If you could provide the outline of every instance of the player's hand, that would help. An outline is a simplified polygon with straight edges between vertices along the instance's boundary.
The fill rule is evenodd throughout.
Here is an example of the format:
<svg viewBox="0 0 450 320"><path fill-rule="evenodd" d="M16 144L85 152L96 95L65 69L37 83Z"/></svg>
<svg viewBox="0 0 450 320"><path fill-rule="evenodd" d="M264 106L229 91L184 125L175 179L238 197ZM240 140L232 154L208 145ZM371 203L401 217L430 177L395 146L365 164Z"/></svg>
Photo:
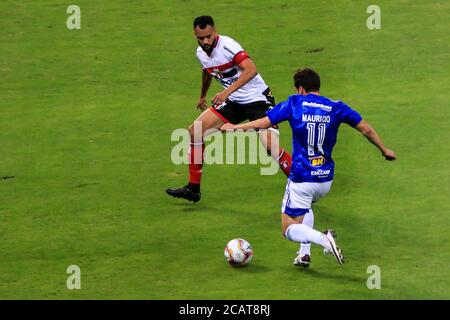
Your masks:
<svg viewBox="0 0 450 320"><path fill-rule="evenodd" d="M219 129L224 132L227 131L234 131L235 129L235 125L234 125L230 123L226 123Z"/></svg>
<svg viewBox="0 0 450 320"><path fill-rule="evenodd" d="M394 151L388 149L383 152L383 156L384 156L386 160L391 161L396 160L396 155Z"/></svg>
<svg viewBox="0 0 450 320"><path fill-rule="evenodd" d="M221 92L216 94L212 99L211 101L213 105L220 105L224 102L225 102L229 95L225 90Z"/></svg>
<svg viewBox="0 0 450 320"><path fill-rule="evenodd" d="M206 98L204 97L202 97L197 104L197 107L195 108L202 110L200 111L205 111L208 107L208 106L206 102Z"/></svg>

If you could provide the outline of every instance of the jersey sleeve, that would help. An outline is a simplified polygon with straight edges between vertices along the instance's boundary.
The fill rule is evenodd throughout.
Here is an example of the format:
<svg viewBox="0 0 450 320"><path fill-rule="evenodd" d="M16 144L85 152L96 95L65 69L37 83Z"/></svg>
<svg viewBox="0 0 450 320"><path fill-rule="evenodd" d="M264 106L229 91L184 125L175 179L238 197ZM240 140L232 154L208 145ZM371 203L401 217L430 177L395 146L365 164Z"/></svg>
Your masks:
<svg viewBox="0 0 450 320"><path fill-rule="evenodd" d="M238 65L243 61L249 57L248 53L243 49L239 43L234 40L230 38L228 38L226 42L223 46L225 56L229 61L233 61L235 65Z"/></svg>
<svg viewBox="0 0 450 320"><path fill-rule="evenodd" d="M281 122L290 119L292 115L292 109L291 105L290 100L289 100L281 102L274 107L266 112L266 114L268 117L272 125L276 125Z"/></svg>
<svg viewBox="0 0 450 320"><path fill-rule="evenodd" d="M342 102L342 107L341 105L342 110L340 114L340 118L341 122L346 123L353 127L354 127L363 119L361 115L356 111L349 107L349 106Z"/></svg>

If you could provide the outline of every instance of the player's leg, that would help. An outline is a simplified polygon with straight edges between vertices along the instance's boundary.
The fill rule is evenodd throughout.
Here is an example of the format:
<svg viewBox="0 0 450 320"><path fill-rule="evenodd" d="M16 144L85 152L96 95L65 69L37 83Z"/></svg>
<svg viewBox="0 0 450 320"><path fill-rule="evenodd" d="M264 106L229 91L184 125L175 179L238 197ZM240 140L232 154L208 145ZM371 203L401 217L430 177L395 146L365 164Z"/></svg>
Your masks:
<svg viewBox="0 0 450 320"><path fill-rule="evenodd" d="M189 128L190 135L189 170L189 187L196 192L200 192L200 186L202 173L204 148L205 148L204 141L205 131L212 129L218 129L227 121L214 112L212 108L209 108L200 115Z"/></svg>
<svg viewBox="0 0 450 320"><path fill-rule="evenodd" d="M281 222L282 230L284 237L291 241L302 243L307 242L312 242L319 245L323 247L327 250L331 250L331 246L329 241L325 234L318 231L309 227L302 223L304 218L303 216L292 216L286 213L282 213Z"/></svg>
<svg viewBox="0 0 450 320"><path fill-rule="evenodd" d="M285 174L285 175L289 177L292 160L291 155L284 149L279 147L279 133L278 129L272 128L267 130L263 130L259 131L260 140L263 145L266 149L268 154L272 156L272 157L279 165L281 169Z"/></svg>
<svg viewBox="0 0 450 320"><path fill-rule="evenodd" d="M309 243L301 243L300 246L299 252L298 252L300 264L308 267L311 260L311 250L310 252L311 244ZM332 181L324 184L320 184L318 188L316 188L313 196L312 203L319 201L319 199L325 196L329 191L331 187ZM314 213L312 207L305 215L302 223L313 229L314 227Z"/></svg>
<svg viewBox="0 0 450 320"><path fill-rule="evenodd" d="M296 259L297 264L302 265L300 266L308 267L311 261L311 243L307 242L309 243L301 243L300 246L298 253L297 252L298 256ZM302 223L310 228L314 229L314 213L312 209L312 208L302 217L304 217Z"/></svg>
<svg viewBox="0 0 450 320"><path fill-rule="evenodd" d="M291 241L303 243L304 242L311 242L319 245L323 247L325 252L333 254L339 264L343 264L344 260L341 249L337 245L335 240L335 236L332 230L327 230L323 233L309 227L302 223L304 217L292 217L285 213L282 213L282 228L283 234L285 238Z"/></svg>
<svg viewBox="0 0 450 320"><path fill-rule="evenodd" d="M203 139L206 131L210 129L219 129L227 120L222 117L210 108L202 113L189 127L190 137L189 162L189 181L187 185L181 188L175 189L167 189L166 192L170 195L179 198L183 198L195 202L199 201L201 196L200 187L203 163L204 143Z"/></svg>
<svg viewBox="0 0 450 320"><path fill-rule="evenodd" d="M284 212L288 211L291 217L297 216L302 218L300 223L304 224L310 228L314 228L313 227L314 218L312 210L307 208L311 206L313 199L313 193L308 191L310 189L298 190L300 185L299 183L297 187L295 187L295 183L288 182L285 195L283 202L282 211ZM295 266L309 267L311 261L310 242L306 242L304 243L300 243L300 249L297 253L297 257L295 258L293 262ZM292 201L292 196L294 196L294 204ZM289 189L294 189L292 191ZM294 194L296 192L299 194Z"/></svg>
<svg viewBox="0 0 450 320"><path fill-rule="evenodd" d="M328 252L333 253L339 263L343 264L343 258L341 250L337 247L332 230L327 230L324 234L304 224L305 215L309 212L313 199L318 197L317 194L325 195L329 190L331 186L331 182L321 184L317 183L296 183L288 181L284 198L283 198L281 223L283 235L289 240L301 243L314 243L322 246ZM297 257L294 261L294 265L302 265Z"/></svg>
<svg viewBox="0 0 450 320"><path fill-rule="evenodd" d="M259 130L259 136L260 140L267 152L279 165L282 170L286 176L289 176L292 161L291 156L287 151L279 146L279 130L276 128L271 128L267 130ZM269 101L262 101L249 104L242 108L244 111L248 120L251 121L262 118L266 116L266 112L272 107L274 102L267 100Z"/></svg>

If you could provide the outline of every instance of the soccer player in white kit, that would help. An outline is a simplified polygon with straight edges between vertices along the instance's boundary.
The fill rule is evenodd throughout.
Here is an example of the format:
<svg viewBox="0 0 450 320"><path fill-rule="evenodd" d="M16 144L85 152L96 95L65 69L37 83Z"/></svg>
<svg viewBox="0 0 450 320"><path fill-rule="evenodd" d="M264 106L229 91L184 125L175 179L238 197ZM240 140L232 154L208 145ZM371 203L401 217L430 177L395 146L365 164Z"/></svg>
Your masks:
<svg viewBox="0 0 450 320"><path fill-rule="evenodd" d="M195 120L202 124L202 133L195 135L194 124L189 127L191 139L190 143L189 182L186 186L176 189L166 189L166 193L177 198L182 198L195 202L199 201L201 196L200 189L203 162L204 144L203 140L205 132L209 129L218 129L225 123L237 124L246 120L253 120L265 117L268 110L274 106L275 100L269 88L257 70L255 65L245 50L236 41L229 37L217 34L212 16L199 16L194 21L194 33L199 44L195 54L202 66L202 84L200 98L196 107L204 112ZM260 132L260 139L267 151L279 164L284 173L288 176L290 171L291 157L289 153L283 149L279 148L278 141L278 130L271 128L275 130ZM211 100L212 106L208 107L206 96L213 77L223 86L224 90L216 94Z"/></svg>
<svg viewBox="0 0 450 320"><path fill-rule="evenodd" d="M314 215L311 204L327 195L331 187L334 176L334 162L332 158L332 151L336 143L339 126L344 122L359 131L372 143L377 147L386 160L395 160L396 156L394 152L386 147L374 129L357 112L341 101L334 101L320 94L320 77L314 70L306 68L296 72L294 76L294 85L298 94L293 95L267 112L268 116L242 125L225 124L221 130L235 130L264 129L284 121L288 121L292 129L293 141L293 158L291 171L289 176L281 209L281 222L283 234L288 240L301 243L300 251L294 261L294 265L306 267L311 263L310 242L321 245L326 253L332 253L340 265L345 261L342 252L335 242L335 234L330 228L323 233L313 229Z"/></svg>

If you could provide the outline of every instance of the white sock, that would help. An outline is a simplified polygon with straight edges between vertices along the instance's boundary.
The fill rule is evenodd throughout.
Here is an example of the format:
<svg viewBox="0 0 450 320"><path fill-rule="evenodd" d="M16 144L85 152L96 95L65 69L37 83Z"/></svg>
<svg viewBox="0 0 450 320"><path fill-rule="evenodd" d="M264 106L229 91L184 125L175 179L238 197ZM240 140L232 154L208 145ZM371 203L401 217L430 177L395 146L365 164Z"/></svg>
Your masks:
<svg viewBox="0 0 450 320"><path fill-rule="evenodd" d="M312 209L310 209L304 216L302 224L303 224L307 226L312 229L313 229L314 225L314 214ZM300 246L299 254L302 256L306 255L311 255L311 250L310 252L311 244L309 243L301 243Z"/></svg>
<svg viewBox="0 0 450 320"><path fill-rule="evenodd" d="M307 242L312 242L316 244L320 245L326 249L331 251L331 247L328 240L324 234L307 226L303 224L291 224L287 229L285 234L286 238L292 241L304 243Z"/></svg>

